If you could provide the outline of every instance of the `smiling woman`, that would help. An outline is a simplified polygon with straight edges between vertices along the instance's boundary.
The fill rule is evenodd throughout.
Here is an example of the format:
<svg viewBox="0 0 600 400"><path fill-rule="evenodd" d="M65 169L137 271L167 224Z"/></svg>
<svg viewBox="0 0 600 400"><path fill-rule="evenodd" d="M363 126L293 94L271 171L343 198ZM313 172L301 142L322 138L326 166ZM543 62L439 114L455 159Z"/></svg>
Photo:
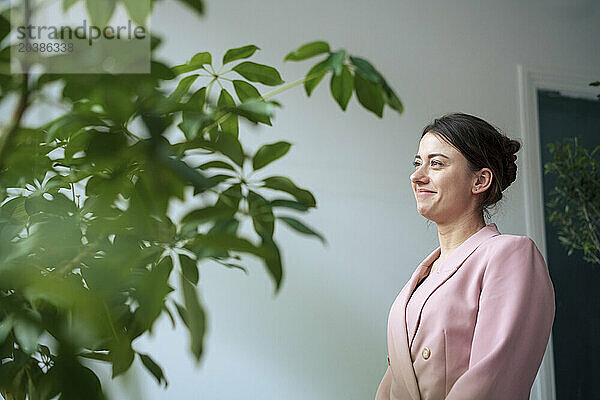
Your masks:
<svg viewBox="0 0 600 400"><path fill-rule="evenodd" d="M419 212L428 219L442 224L447 220L453 220L457 217L456 213L463 214L467 212L478 219L481 211L489 218L489 209L502 199L502 193L516 178L516 153L521 147L520 143L503 135L494 127L482 119L461 113L447 115L435 120L423 129L419 149L414 161L415 171L410 178L417 201ZM439 185L438 201L435 207L424 207L426 203L419 202L420 197L430 199L434 197L418 191L438 192L437 185Z"/></svg>
<svg viewBox="0 0 600 400"><path fill-rule="evenodd" d="M549 338L555 310L553 286L544 260L533 240L525 236L500 234L495 223L485 224L484 213L502 198L502 193L516 178L516 156L520 143L505 136L482 119L467 114L457 113L443 116L424 128L414 163L415 171L409 176L419 213L437 225L440 245L417 268L392 305L388 320L388 368L376 392L376 400L527 400Z"/></svg>

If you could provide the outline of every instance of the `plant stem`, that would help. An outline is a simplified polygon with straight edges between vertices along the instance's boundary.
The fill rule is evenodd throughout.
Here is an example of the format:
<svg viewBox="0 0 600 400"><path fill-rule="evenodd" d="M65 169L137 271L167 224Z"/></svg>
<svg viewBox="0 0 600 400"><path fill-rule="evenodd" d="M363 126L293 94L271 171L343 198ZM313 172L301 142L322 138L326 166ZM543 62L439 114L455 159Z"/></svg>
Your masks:
<svg viewBox="0 0 600 400"><path fill-rule="evenodd" d="M8 128L5 134L0 135L0 166L1 168L6 156L7 148L9 148L12 138L18 130L20 123L29 104L28 100L30 95L29 88L29 73L28 75L29 65L25 63L24 68L23 79L19 99ZM31 19L31 6L29 0L25 0L24 5L24 9L25 21L27 25Z"/></svg>
<svg viewBox="0 0 600 400"><path fill-rule="evenodd" d="M314 78L323 73L321 72L317 72L310 75L311 76L306 76L290 83L286 85L280 87L262 96L264 100L280 93L284 91L292 88L304 83L306 81L312 80Z"/></svg>
<svg viewBox="0 0 600 400"><path fill-rule="evenodd" d="M20 96L9 126L6 132L0 136L0 165L3 163L6 157L7 150L9 147L12 139L18 130L22 119L25 112L28 107L29 89L28 90L29 77L27 73L23 74L23 79Z"/></svg>

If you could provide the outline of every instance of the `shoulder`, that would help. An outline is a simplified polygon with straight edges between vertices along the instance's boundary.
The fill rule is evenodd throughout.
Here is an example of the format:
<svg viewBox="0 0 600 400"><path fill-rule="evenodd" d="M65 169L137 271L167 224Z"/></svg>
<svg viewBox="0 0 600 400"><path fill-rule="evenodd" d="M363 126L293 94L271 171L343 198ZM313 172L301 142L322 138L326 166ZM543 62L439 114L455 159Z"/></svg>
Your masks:
<svg viewBox="0 0 600 400"><path fill-rule="evenodd" d="M539 251L536 244L530 237L526 236L507 234L501 234L492 237L482 243L481 248L489 255L501 254L506 256L510 252L522 252Z"/></svg>
<svg viewBox="0 0 600 400"><path fill-rule="evenodd" d="M482 243L481 247L482 255L486 259L487 269L499 269L507 272L514 269L522 270L530 270L547 269L546 264L544 259L536 244L530 237L517 235L505 234L501 234L493 237Z"/></svg>

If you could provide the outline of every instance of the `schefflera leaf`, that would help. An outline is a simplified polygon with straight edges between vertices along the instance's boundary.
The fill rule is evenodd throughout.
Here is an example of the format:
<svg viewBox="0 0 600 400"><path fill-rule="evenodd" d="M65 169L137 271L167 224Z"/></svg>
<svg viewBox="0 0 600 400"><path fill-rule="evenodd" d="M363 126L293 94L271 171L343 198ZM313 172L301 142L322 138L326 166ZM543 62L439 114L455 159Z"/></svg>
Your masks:
<svg viewBox="0 0 600 400"><path fill-rule="evenodd" d="M315 65L308 71L304 85L306 93L309 97L314 89L323 78L328 71L333 71L335 75L341 74L346 55L346 51L342 49L329 54L329 55L326 59Z"/></svg>
<svg viewBox="0 0 600 400"><path fill-rule="evenodd" d="M354 77L354 87L358 100L367 110L371 111L381 118L383 114L384 101L381 86L369 80L364 78L361 74L357 72Z"/></svg>
<svg viewBox="0 0 600 400"><path fill-rule="evenodd" d="M328 43L324 41L315 41L304 44L297 49L289 53L285 56L284 61L299 61L307 59L315 56L321 54L330 52L330 47Z"/></svg>
<svg viewBox="0 0 600 400"><path fill-rule="evenodd" d="M400 100L379 71L378 72L370 62L360 57L350 56L350 61L355 68L355 80L354 78L355 89L359 102L369 110L373 112L381 118L382 116L383 105L386 104L399 113L403 113L403 106Z"/></svg>
<svg viewBox="0 0 600 400"><path fill-rule="evenodd" d="M297 232L318 237L324 245L326 244L326 240L323 235L322 235L306 225L302 222L292 217L286 216L278 216L277 219L282 221L286 223L290 227L297 231Z"/></svg>
<svg viewBox="0 0 600 400"><path fill-rule="evenodd" d="M340 74L339 75L333 74L331 78L330 84L330 88L332 95L341 108L345 111L353 92L354 88L354 80L349 68L344 65Z"/></svg>
<svg viewBox="0 0 600 400"><path fill-rule="evenodd" d="M238 116L235 114L230 112L223 118L227 118L224 121L220 122L221 130L226 133L231 134L238 138L239 134L239 129ZM234 108L237 106L233 98L226 89L222 89L217 103L219 107Z"/></svg>
<svg viewBox="0 0 600 400"><path fill-rule="evenodd" d="M184 308L177 307L183 321L188 328L190 340L190 347L196 361L200 360L203 351L204 343L204 335L206 327L206 318L204 310L201 304L195 286L180 273L180 284L183 294Z"/></svg>
<svg viewBox="0 0 600 400"><path fill-rule="evenodd" d="M275 68L262 64L255 63L250 61L245 61L236 65L232 69L248 80L254 82L258 82L270 86L276 86L284 83L279 73Z"/></svg>
<svg viewBox="0 0 600 400"><path fill-rule="evenodd" d="M224 65L231 62L236 60L248 58L252 56L256 51L261 49L254 45L248 45L244 46L237 48L233 48L228 50L223 57L222 62L223 66Z"/></svg>
<svg viewBox="0 0 600 400"><path fill-rule="evenodd" d="M163 382L165 388L169 385L162 369L148 354L138 353L141 361L145 368L154 376L160 386Z"/></svg>
<svg viewBox="0 0 600 400"><path fill-rule="evenodd" d="M280 141L278 142L261 146L255 154L253 158L253 168L255 171L260 169L274 161L284 156L289 150L291 146L290 142Z"/></svg>
<svg viewBox="0 0 600 400"><path fill-rule="evenodd" d="M177 75L188 72L194 71L201 68L205 65L212 65L212 55L208 52L199 52L194 55L189 62L181 65L178 65L172 68L173 72Z"/></svg>
<svg viewBox="0 0 600 400"><path fill-rule="evenodd" d="M269 201L256 192L250 190L247 197L249 207L249 211L252 217L253 225L256 232L263 240L271 240L274 232L274 215Z"/></svg>
<svg viewBox="0 0 600 400"><path fill-rule="evenodd" d="M276 190L282 191L292 195L295 199L307 207L316 207L316 201L312 193L306 189L300 188L293 183L289 178L281 176L272 176L267 178L263 182L263 187L271 189Z"/></svg>

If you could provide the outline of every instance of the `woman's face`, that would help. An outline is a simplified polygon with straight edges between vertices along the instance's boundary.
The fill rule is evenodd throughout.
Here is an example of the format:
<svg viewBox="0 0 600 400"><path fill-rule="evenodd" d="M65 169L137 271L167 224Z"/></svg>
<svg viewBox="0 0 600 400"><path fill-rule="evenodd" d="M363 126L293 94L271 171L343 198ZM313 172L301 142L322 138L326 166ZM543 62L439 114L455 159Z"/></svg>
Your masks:
<svg viewBox="0 0 600 400"><path fill-rule="evenodd" d="M418 152L414 159L415 171L410 177L413 191L416 199L418 212L426 218L440 224L446 224L457 220L466 215L475 211L477 207L477 194L485 190L489 185L484 185L483 190L478 179L479 174L474 173L469 170L467 159L455 148L447 142L438 134L427 132L420 141Z"/></svg>

